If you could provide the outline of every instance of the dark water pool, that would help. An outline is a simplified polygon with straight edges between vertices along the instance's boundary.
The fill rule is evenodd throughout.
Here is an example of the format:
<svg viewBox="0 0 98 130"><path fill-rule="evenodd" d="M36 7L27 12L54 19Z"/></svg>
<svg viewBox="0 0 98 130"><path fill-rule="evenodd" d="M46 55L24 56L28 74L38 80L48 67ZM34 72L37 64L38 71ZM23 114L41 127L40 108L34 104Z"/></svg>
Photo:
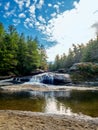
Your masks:
<svg viewBox="0 0 98 130"><path fill-rule="evenodd" d="M94 117L98 117L98 91L54 91L44 92L28 91L30 92L25 92L11 93L13 94L9 93L10 94L6 93L7 94L0 93L0 110L18 110L29 111L38 112L49 113L62 114L66 114L70 115L74 113L87 115L90 116Z"/></svg>

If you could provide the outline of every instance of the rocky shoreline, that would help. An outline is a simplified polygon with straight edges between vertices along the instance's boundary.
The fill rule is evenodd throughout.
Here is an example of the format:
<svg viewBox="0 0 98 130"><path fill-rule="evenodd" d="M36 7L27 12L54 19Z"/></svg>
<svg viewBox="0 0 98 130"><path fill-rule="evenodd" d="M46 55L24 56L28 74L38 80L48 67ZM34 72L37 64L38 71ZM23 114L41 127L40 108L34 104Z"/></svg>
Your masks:
<svg viewBox="0 0 98 130"><path fill-rule="evenodd" d="M73 116L59 115L48 114L38 113L29 112L17 111L7 111L1 110L0 113L0 130L98 130L98 118L89 118L87 119Z"/></svg>
<svg viewBox="0 0 98 130"><path fill-rule="evenodd" d="M25 91L23 92L34 91L59 91L74 90L82 90L80 91L85 90L91 90L98 91L98 87L93 86L95 87L91 87L77 86L51 86L47 85L49 86L42 84L41 86L37 84L34 85L30 84L18 84L16 85L1 86L0 88L0 92L2 93L6 93L10 92L8 93L18 92Z"/></svg>

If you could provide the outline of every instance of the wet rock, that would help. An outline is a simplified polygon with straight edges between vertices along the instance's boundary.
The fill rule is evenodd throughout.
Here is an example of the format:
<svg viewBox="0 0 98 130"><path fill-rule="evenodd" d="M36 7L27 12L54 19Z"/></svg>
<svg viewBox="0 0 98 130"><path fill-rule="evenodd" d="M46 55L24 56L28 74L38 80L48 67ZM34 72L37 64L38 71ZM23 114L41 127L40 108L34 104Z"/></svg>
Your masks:
<svg viewBox="0 0 98 130"><path fill-rule="evenodd" d="M32 76L31 82L35 82L38 81L40 83L50 84L57 85L64 85L72 82L71 81L69 74L68 76L68 74L64 74L52 73L42 73L44 74L34 76L33 78Z"/></svg>
<svg viewBox="0 0 98 130"><path fill-rule="evenodd" d="M29 82L31 77L29 76L25 76L27 77L17 77L13 78L13 82L18 82L16 83L25 82Z"/></svg>
<svg viewBox="0 0 98 130"><path fill-rule="evenodd" d="M47 84L53 84L54 83L54 79L53 75L44 75L41 82Z"/></svg>
<svg viewBox="0 0 98 130"><path fill-rule="evenodd" d="M71 80L69 76L65 74L64 76L64 74L58 75L60 74L56 74L55 76L54 74L54 84L57 85L62 85L66 84L71 83Z"/></svg>

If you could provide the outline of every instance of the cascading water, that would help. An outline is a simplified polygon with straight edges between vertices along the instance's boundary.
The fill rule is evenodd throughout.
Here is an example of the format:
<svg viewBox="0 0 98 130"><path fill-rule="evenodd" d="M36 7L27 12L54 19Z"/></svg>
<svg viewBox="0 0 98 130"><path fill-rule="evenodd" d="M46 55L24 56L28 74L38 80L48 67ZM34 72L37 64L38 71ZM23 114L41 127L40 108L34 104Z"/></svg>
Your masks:
<svg viewBox="0 0 98 130"><path fill-rule="evenodd" d="M46 84L59 85L63 85L69 83L71 83L71 80L68 74L62 74L47 72L49 73L44 73L33 76L32 77L30 80L30 83L42 83Z"/></svg>
<svg viewBox="0 0 98 130"><path fill-rule="evenodd" d="M31 77L30 82L36 82L41 83L42 80L42 76L40 75L35 75L37 76L32 76L32 79Z"/></svg>
<svg viewBox="0 0 98 130"><path fill-rule="evenodd" d="M40 83L53 84L53 80L54 78L53 73L45 73L41 74L33 76L32 77L30 80L30 82L36 83Z"/></svg>

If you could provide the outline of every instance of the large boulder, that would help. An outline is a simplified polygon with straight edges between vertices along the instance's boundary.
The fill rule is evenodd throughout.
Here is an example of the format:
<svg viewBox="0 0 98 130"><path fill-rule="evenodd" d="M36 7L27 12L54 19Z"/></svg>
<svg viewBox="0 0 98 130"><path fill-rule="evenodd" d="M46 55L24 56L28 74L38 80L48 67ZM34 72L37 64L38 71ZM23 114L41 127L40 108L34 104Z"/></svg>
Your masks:
<svg viewBox="0 0 98 130"><path fill-rule="evenodd" d="M64 85L72 82L71 81L71 80L68 74L55 74L54 77L54 82L52 82L56 85Z"/></svg>
<svg viewBox="0 0 98 130"><path fill-rule="evenodd" d="M60 85L64 85L72 82L71 81L71 80L69 75L67 74L60 74L54 73L56 74L51 73L43 75L43 77L41 81L42 83L49 84Z"/></svg>
<svg viewBox="0 0 98 130"><path fill-rule="evenodd" d="M79 69L79 67L78 66L84 63L76 63L74 64L73 64L72 68L71 66L69 70L70 72L74 71L78 71Z"/></svg>

